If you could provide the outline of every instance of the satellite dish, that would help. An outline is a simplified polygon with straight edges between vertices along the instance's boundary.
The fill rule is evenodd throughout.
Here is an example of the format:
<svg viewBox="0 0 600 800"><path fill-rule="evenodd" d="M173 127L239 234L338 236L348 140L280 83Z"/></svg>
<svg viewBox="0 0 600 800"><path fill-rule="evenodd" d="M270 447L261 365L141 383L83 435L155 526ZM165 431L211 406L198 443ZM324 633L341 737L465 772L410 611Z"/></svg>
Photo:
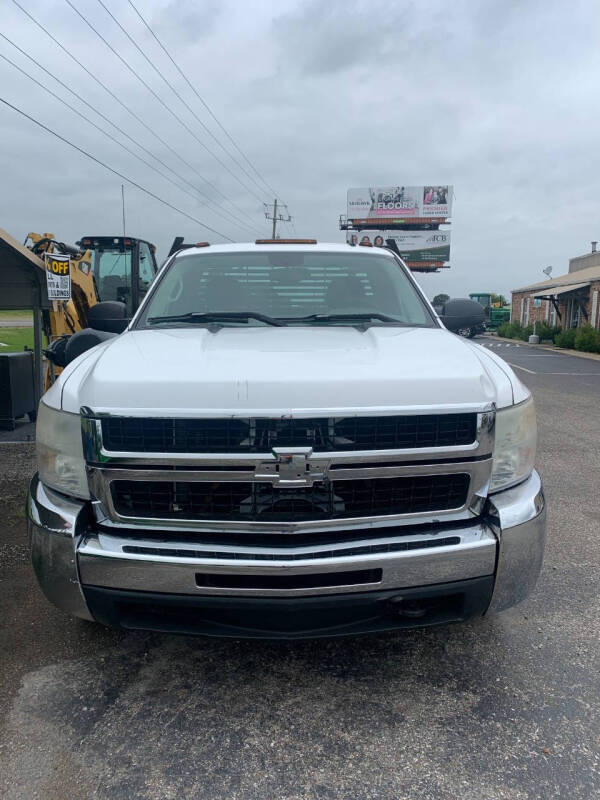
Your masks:
<svg viewBox="0 0 600 800"><path fill-rule="evenodd" d="M551 275L553 268L552 266L547 266L543 271L543 273L549 277Z"/></svg>

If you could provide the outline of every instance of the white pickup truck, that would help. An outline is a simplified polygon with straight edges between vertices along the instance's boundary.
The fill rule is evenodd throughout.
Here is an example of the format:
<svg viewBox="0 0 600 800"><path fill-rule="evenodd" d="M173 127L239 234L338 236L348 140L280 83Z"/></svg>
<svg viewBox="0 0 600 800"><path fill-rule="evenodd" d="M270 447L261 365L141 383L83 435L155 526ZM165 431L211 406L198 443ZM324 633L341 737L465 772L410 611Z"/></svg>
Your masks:
<svg viewBox="0 0 600 800"><path fill-rule="evenodd" d="M126 331L88 350L67 367L40 403L37 427L38 471L31 484L28 509L32 561L41 587L50 601L73 615L114 626L207 635L282 638L341 635L458 621L499 611L520 602L533 588L543 559L546 501L535 469L536 425L532 396L500 357L447 331L404 264L388 250L301 240L197 247L179 251L166 262Z"/></svg>

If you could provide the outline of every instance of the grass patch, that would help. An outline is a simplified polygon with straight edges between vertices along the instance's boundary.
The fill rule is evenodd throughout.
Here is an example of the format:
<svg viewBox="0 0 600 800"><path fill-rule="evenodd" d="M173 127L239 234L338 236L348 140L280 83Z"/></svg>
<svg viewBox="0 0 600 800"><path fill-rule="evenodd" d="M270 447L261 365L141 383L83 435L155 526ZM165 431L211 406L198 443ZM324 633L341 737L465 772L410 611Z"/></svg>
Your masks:
<svg viewBox="0 0 600 800"><path fill-rule="evenodd" d="M5 319L21 319L29 321L33 320L32 319L32 310L0 310L0 320Z"/></svg>
<svg viewBox="0 0 600 800"><path fill-rule="evenodd" d="M24 350L26 345L31 350L34 346L34 335L33 328L27 327L15 327L13 328L0 328L0 353L15 352ZM46 340L44 335L43 338L44 348L46 345Z"/></svg>

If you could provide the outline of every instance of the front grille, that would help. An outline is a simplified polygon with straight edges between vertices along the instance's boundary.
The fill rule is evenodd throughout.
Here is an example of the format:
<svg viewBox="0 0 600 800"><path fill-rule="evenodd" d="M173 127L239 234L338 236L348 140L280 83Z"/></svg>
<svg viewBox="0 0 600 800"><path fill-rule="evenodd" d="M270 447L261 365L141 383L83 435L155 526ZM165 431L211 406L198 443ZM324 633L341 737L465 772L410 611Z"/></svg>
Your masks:
<svg viewBox="0 0 600 800"><path fill-rule="evenodd" d="M476 414L461 413L453 414L409 415L301 419L297 418L195 419L112 417L101 420L104 449L113 452L193 453L239 453L268 452L275 446L310 446L317 452L365 450L408 449L430 447L448 447L472 444L476 438Z"/></svg>
<svg viewBox="0 0 600 800"><path fill-rule="evenodd" d="M129 517L210 520L231 520L269 522L290 522L443 511L462 507L466 502L470 479L468 474L460 474L414 476L328 482L316 482L312 487L292 488L278 488L266 482L189 482L112 481L111 487L113 502L118 515Z"/></svg>

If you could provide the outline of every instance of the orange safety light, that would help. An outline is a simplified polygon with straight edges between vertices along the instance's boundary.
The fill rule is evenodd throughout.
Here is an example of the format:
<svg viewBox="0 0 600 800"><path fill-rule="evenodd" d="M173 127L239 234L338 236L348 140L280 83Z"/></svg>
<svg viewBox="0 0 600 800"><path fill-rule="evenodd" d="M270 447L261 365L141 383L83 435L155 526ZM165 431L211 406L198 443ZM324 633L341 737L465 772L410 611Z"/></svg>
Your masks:
<svg viewBox="0 0 600 800"><path fill-rule="evenodd" d="M206 247L210 246L210 242L199 242L194 245L194 246L199 248L202 247Z"/></svg>
<svg viewBox="0 0 600 800"><path fill-rule="evenodd" d="M261 244L309 244L313 245L317 244L317 239L257 239L254 243L258 245Z"/></svg>

